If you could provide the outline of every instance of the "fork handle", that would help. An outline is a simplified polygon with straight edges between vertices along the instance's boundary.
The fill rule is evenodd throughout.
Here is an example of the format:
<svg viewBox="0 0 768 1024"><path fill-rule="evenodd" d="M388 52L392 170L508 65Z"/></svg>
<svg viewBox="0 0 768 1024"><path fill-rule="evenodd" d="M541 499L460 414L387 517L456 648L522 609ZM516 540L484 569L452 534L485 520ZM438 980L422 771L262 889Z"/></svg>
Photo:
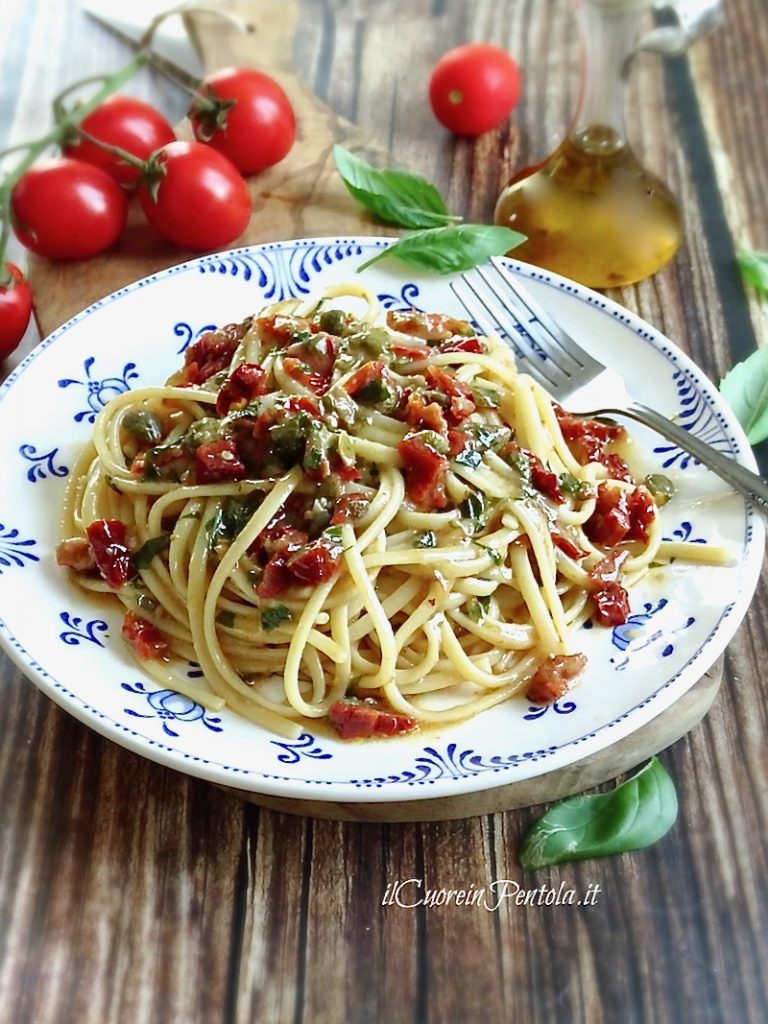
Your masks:
<svg viewBox="0 0 768 1024"><path fill-rule="evenodd" d="M691 455L755 504L764 514L768 515L768 481L740 464L730 457L724 455L654 410L646 406L634 402L621 409L604 409L599 413L627 416L649 427Z"/></svg>

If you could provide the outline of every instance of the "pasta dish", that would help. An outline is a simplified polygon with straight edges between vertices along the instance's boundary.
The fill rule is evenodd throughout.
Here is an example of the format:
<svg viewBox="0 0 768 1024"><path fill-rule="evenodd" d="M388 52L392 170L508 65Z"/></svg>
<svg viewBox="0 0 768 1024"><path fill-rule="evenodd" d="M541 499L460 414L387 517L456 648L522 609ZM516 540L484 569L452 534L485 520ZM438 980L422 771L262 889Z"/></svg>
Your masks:
<svg viewBox="0 0 768 1024"><path fill-rule="evenodd" d="M469 323L441 314L390 310L383 320L377 302L359 285L343 285L308 303L292 300L203 335L186 349L183 366L162 385L137 388L115 397L97 416L92 437L79 456L68 487L57 557L84 589L112 593L124 606L123 636L150 677L210 708L228 707L271 730L296 737L310 720L327 719L342 738L391 736L431 724L454 724L521 693L533 703L552 702L587 672L577 630L588 620L608 628L627 621L630 589L654 564L676 558L717 562L724 554L705 545L663 542L658 511L672 489L665 476L636 481L625 462L623 427L566 414L531 377L517 372L509 349L497 339L480 337Z"/></svg>

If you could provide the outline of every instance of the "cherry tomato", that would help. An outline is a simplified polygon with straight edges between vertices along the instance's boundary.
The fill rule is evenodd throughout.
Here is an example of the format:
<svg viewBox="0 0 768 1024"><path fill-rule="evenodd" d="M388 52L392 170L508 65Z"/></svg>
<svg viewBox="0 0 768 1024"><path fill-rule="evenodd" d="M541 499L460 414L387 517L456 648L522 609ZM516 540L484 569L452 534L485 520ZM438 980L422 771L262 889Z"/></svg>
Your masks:
<svg viewBox="0 0 768 1024"><path fill-rule="evenodd" d="M296 122L293 109L284 91L272 78L256 70L230 67L209 76L201 85L199 98L194 99L189 114L195 137L227 156L243 175L256 174L282 160L292 147L296 133ZM216 100L235 101L233 105L224 109Z"/></svg>
<svg viewBox="0 0 768 1024"><path fill-rule="evenodd" d="M14 187L11 196L14 231L23 245L40 255L53 260L73 260L90 258L105 250L117 240L125 224L127 207L125 195L115 181L103 169L69 158L58 158L39 162L24 174Z"/></svg>
<svg viewBox="0 0 768 1024"><path fill-rule="evenodd" d="M113 95L82 120L80 127L90 135L107 144L120 147L141 160L146 160L151 153L175 139L175 134L171 126L161 113L145 102L131 97ZM87 139L78 138L64 145L64 155L95 165L106 171L121 185L132 184L138 176L139 170Z"/></svg>
<svg viewBox="0 0 768 1024"><path fill-rule="evenodd" d="M32 295L31 290L18 267L11 263L6 263L5 267L14 282L0 286L0 362L11 354L22 340L29 322L32 306Z"/></svg>
<svg viewBox="0 0 768 1024"><path fill-rule="evenodd" d="M449 130L460 135L475 136L495 128L510 115L519 98L521 83L520 71L515 61L501 48L488 44L467 44L449 51L437 62L431 74L429 86L429 97L435 117Z"/></svg>
<svg viewBox="0 0 768 1024"><path fill-rule="evenodd" d="M196 142L174 141L154 155L148 172L140 182L138 193L142 208L151 226L161 235L178 246L199 251L217 249L234 241L245 229L249 221L252 205L248 187L233 164L221 154L207 146ZM160 175L152 186L151 180L154 174Z"/></svg>

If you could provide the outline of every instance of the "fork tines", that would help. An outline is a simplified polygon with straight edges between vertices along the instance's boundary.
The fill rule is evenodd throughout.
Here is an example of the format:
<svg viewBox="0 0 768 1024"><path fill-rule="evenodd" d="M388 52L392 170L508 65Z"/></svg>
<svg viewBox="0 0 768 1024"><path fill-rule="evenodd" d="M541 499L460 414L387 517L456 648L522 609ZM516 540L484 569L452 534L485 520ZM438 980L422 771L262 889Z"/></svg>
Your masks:
<svg viewBox="0 0 768 1024"><path fill-rule="evenodd" d="M495 259L487 265L473 269L451 283L452 290L483 332L500 336L513 350L519 370L530 374L546 387L559 388L572 377L598 371L601 367L568 336L506 267Z"/></svg>

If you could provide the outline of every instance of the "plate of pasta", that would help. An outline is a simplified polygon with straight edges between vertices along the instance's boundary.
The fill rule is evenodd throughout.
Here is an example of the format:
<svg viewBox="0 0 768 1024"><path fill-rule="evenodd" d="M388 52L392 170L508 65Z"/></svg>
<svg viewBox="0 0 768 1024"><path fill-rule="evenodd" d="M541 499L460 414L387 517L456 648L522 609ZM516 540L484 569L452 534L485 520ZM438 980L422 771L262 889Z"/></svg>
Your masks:
<svg viewBox="0 0 768 1024"><path fill-rule="evenodd" d="M98 302L45 339L0 388L0 641L34 683L70 713L122 745L183 772L255 793L338 801L397 801L472 792L538 776L579 760L639 728L678 700L706 672L731 639L752 597L761 561L764 526L753 510L690 457L639 426L572 417L516 366L505 342L482 335L457 303L446 277L414 272L390 259L359 269L390 243L377 237L278 242L200 258L151 276ZM748 466L755 464L741 429L708 380L671 342L615 302L555 275L507 261L577 341L626 377L633 394Z"/></svg>

